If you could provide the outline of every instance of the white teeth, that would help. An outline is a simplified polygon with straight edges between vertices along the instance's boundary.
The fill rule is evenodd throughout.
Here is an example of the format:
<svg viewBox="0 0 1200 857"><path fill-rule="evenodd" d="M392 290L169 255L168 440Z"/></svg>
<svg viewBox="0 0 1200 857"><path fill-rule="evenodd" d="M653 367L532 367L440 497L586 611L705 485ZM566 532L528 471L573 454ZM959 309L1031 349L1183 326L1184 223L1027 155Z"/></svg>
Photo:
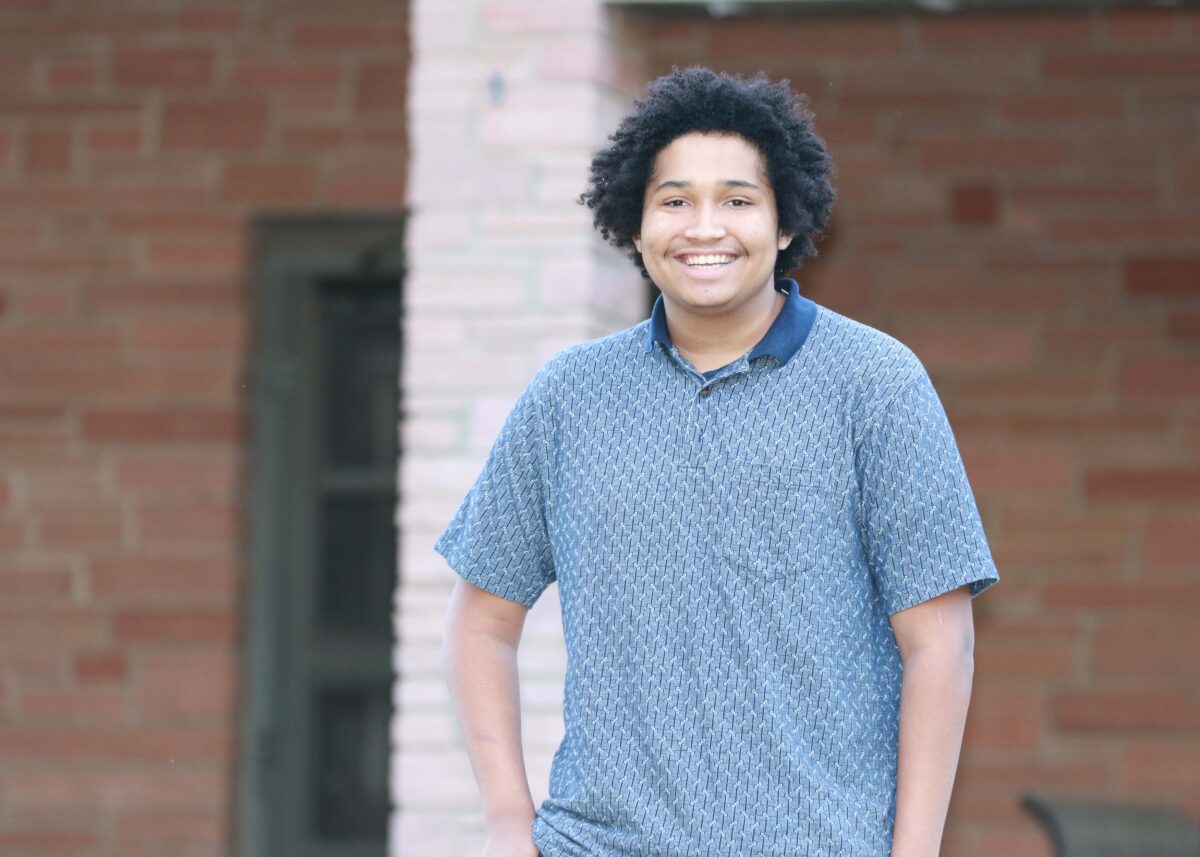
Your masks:
<svg viewBox="0 0 1200 857"><path fill-rule="evenodd" d="M730 255L694 255L684 257L684 262L690 266L717 266L731 263L735 257Z"/></svg>

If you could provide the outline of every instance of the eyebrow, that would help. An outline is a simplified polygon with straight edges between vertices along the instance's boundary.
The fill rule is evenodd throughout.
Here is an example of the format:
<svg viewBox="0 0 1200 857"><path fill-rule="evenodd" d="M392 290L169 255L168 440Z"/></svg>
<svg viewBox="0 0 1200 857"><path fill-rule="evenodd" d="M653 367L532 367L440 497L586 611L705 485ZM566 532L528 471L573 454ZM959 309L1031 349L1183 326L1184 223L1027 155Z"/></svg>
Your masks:
<svg viewBox="0 0 1200 857"><path fill-rule="evenodd" d="M661 183L654 188L655 193L665 188L686 189L694 187L693 183L689 181L669 180ZM728 179L720 183L724 186L730 188L744 188L760 190L759 186L749 181L733 179Z"/></svg>

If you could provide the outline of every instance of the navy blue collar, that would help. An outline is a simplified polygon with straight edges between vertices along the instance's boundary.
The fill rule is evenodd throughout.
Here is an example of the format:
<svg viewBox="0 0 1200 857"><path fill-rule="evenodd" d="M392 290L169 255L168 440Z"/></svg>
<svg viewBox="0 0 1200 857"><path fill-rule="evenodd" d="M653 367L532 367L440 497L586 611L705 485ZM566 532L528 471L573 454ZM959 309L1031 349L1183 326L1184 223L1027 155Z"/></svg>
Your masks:
<svg viewBox="0 0 1200 857"><path fill-rule="evenodd" d="M781 365L787 363L803 345L814 323L817 308L814 302L800 295L798 283L791 278L782 278L775 281L775 289L787 295L787 300L770 327L759 342L747 355L747 361L766 355L776 356ZM655 342L659 342L669 349L672 345L668 329L665 307L661 293L653 307L648 327L648 333L645 351L652 352Z"/></svg>

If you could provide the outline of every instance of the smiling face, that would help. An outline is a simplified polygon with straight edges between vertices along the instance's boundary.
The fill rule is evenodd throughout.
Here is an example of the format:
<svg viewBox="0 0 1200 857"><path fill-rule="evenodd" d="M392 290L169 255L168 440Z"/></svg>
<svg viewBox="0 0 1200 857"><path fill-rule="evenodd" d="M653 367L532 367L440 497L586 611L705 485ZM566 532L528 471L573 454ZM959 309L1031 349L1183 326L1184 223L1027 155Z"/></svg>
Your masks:
<svg viewBox="0 0 1200 857"><path fill-rule="evenodd" d="M776 256L791 240L779 232L775 201L759 151L741 136L692 133L675 139L658 153L644 199L641 232L634 242L654 283L659 287L669 308L707 316L735 313L754 298L764 301L772 300Z"/></svg>

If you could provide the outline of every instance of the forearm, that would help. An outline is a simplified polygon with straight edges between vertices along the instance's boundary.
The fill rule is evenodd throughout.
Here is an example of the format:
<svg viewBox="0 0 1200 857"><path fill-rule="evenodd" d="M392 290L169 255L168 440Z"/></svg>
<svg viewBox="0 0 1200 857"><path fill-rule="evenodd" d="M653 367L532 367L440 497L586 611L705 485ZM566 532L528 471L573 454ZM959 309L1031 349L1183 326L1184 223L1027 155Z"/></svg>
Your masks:
<svg viewBox="0 0 1200 857"><path fill-rule="evenodd" d="M896 816L891 857L937 857L944 827L960 752L973 679L973 659L970 652L934 647L912 652L905 661L901 691Z"/></svg>
<svg viewBox="0 0 1200 857"><path fill-rule="evenodd" d="M531 824L535 814L525 768L522 745L517 652L511 644L485 634L453 631L446 638L443 658L447 684L484 806L488 828Z"/></svg>

